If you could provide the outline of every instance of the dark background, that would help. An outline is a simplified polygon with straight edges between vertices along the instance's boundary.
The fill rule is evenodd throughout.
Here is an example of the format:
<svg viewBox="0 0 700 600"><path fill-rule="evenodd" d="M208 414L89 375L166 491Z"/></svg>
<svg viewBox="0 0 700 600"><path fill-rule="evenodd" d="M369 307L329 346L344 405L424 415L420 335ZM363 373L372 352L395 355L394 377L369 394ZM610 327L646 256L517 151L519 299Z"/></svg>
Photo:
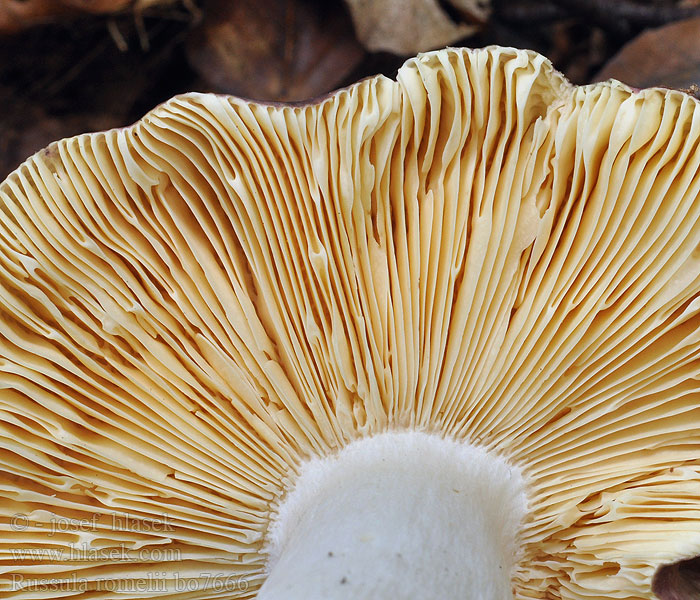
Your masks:
<svg viewBox="0 0 700 600"><path fill-rule="evenodd" d="M397 19L397 0L373 0L376 26L391 27L396 40L387 40L388 49L366 42L372 31L352 18L349 4L337 0L0 0L0 180L30 155L57 138L130 124L156 105L175 94L187 91L215 91L264 100L301 100L312 98L379 72L392 77L406 58L416 53L417 30L405 24L406 10L427 10L468 33L460 37L443 35L418 51L449 45L477 47L492 44L529 48L545 54L575 84L615 77L637 87L660 85L696 92L700 74L700 0L404 0Z"/></svg>

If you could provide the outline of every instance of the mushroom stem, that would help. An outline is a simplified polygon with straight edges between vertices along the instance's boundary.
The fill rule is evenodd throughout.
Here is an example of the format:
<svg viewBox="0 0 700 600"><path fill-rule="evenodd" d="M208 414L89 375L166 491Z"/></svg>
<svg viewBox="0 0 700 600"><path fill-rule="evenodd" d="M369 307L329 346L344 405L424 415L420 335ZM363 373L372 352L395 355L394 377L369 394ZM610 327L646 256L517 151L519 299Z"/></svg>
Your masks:
<svg viewBox="0 0 700 600"><path fill-rule="evenodd" d="M257 596L259 600L422 599L455 599L504 600L512 598L511 576L516 562L519 532L528 506L522 474L500 457L470 445L419 432L391 432L352 443L332 458L310 460L302 469L293 489L285 498L270 529L268 576Z"/></svg>

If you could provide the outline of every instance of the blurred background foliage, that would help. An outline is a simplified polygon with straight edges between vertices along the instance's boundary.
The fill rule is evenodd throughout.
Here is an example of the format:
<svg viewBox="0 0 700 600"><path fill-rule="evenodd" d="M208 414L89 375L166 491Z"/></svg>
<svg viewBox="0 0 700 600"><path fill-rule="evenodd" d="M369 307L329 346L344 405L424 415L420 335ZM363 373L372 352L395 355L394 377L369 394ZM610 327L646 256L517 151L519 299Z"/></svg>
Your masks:
<svg viewBox="0 0 700 600"><path fill-rule="evenodd" d="M419 52L451 45L477 47L493 44L530 48L546 55L572 82L581 84L615 77L635 87L663 86L683 89L697 95L700 81L700 0L0 0L0 180L31 154L56 139L80 133L128 125L171 96L185 91L209 91L271 101L304 101L380 72L392 78L405 59Z"/></svg>

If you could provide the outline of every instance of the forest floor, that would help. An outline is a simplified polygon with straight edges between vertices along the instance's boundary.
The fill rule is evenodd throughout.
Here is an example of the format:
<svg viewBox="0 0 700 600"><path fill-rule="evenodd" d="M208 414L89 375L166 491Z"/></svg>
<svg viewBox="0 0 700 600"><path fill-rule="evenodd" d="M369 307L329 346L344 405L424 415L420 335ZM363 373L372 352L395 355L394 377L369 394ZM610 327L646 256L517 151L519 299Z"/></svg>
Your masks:
<svg viewBox="0 0 700 600"><path fill-rule="evenodd" d="M0 180L28 156L57 138L130 124L159 103L176 94L188 91L210 91L266 100L298 101L311 98L377 73L393 76L409 55L385 50L371 51L361 41L347 5L341 0L123 0L121 11L98 14L94 0L91 13L74 8L87 0L61 0L72 4L73 10L46 12L46 0L6 0L0 14ZM547 56L573 83L586 83L614 77L636 87L662 85L697 93L700 69L700 0L491 0L486 18L455 8L457 1L429 0L458 25L471 31L461 39L450 40L448 45L478 47L494 44L533 49ZM24 10L24 17L2 15L14 5ZM462 0L462 6L478 0ZM405 31L408 42L413 32Z"/></svg>

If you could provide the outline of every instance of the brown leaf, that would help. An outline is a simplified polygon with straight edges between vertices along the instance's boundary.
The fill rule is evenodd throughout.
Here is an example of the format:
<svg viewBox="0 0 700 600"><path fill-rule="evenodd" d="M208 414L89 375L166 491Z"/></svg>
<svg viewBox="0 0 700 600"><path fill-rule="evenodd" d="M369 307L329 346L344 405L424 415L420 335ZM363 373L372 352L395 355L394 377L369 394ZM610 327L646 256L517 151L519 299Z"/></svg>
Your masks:
<svg viewBox="0 0 700 600"><path fill-rule="evenodd" d="M81 12L96 14L103 14L117 12L124 9L130 5L134 4L133 0L62 0L63 3L76 9Z"/></svg>
<svg viewBox="0 0 700 600"><path fill-rule="evenodd" d="M700 597L700 555L674 564L665 565L658 569L653 579L652 588L655 595L661 600L692 600Z"/></svg>
<svg viewBox="0 0 700 600"><path fill-rule="evenodd" d="M646 31L624 46L620 52L610 60L594 79L599 81L614 78L634 87L643 88L657 86L681 89L688 89L700 83L700 18L694 18L676 22L659 28Z"/></svg>
<svg viewBox="0 0 700 600"><path fill-rule="evenodd" d="M452 0L451 2L434 0L345 0L350 8L358 38L369 51L386 51L402 55L407 55L445 46L476 32L479 28L460 19L466 18L473 23L483 23L488 17L490 6L489 0ZM442 8L441 4L450 10L450 15Z"/></svg>
<svg viewBox="0 0 700 600"><path fill-rule="evenodd" d="M207 5L204 21L198 32L193 35L187 45L188 58L195 71L219 91L262 100L303 100L315 97L332 90L342 82L364 57L364 51L353 35L351 23L341 4L332 2L306 2L298 0L214 0Z"/></svg>
<svg viewBox="0 0 700 600"><path fill-rule="evenodd" d="M0 33L14 33L41 23L65 16L70 17L83 13L96 14L107 14L119 12L132 6L135 10L143 10L154 5L172 2L172 0L0 0Z"/></svg>
<svg viewBox="0 0 700 600"><path fill-rule="evenodd" d="M48 19L68 13L71 10L62 3L55 0L6 0L0 3L0 33L13 33Z"/></svg>

